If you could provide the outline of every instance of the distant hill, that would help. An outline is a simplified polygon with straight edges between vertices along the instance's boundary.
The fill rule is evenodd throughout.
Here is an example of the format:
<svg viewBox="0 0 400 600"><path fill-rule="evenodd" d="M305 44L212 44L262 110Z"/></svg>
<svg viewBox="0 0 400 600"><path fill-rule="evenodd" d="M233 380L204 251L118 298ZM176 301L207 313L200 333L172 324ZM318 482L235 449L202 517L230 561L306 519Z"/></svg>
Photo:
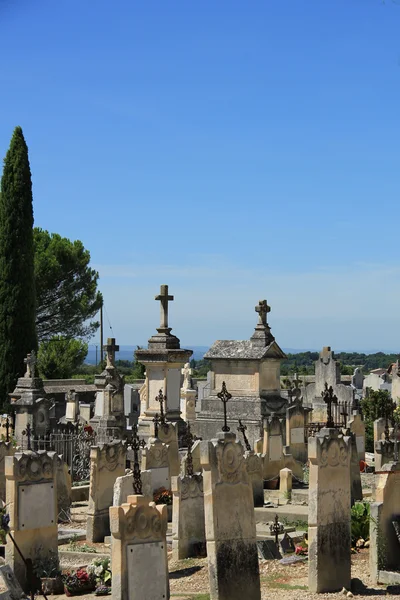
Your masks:
<svg viewBox="0 0 400 600"><path fill-rule="evenodd" d="M120 346L120 351L116 353L116 360L124 360L133 361L133 354L138 345L127 345L125 346ZM193 346L182 344L181 345L182 348L188 348L193 350L193 358L196 360L201 360L209 348L208 346ZM97 362L96 361L96 346L92 344L89 347L88 353L85 362L86 364L95 365L100 361L99 346L97 350ZM147 344L143 344L142 347L147 347Z"/></svg>

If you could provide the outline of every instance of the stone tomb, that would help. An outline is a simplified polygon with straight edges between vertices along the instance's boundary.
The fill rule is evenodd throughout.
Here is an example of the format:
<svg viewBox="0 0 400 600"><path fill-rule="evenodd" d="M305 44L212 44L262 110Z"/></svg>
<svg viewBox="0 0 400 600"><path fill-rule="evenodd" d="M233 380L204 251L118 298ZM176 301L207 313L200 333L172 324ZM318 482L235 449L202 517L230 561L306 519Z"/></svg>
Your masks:
<svg viewBox="0 0 400 600"><path fill-rule="evenodd" d="M375 468L375 471L381 471L384 465L393 461L394 459L395 442L389 439L389 440L382 439L374 443Z"/></svg>
<svg viewBox="0 0 400 600"><path fill-rule="evenodd" d="M172 544L173 558L177 560L194 557L206 557L205 518L204 509L203 476L200 474L195 474L191 476L172 477L173 507L172 534Z"/></svg>
<svg viewBox="0 0 400 600"><path fill-rule="evenodd" d="M91 542L102 542L105 536L110 535L109 522L109 508L113 502L113 492L114 484L117 478L125 474L126 454L126 448L125 443L116 441L111 443L92 447L90 453L90 478L89 499L87 523L87 540Z"/></svg>
<svg viewBox="0 0 400 600"><path fill-rule="evenodd" d="M322 428L315 437L309 439L308 447L310 464L309 483L309 503L308 530L309 552L309 591L322 593L337 591L343 588L350 589L351 573L351 503L350 477L351 439L342 435L335 429Z"/></svg>
<svg viewBox="0 0 400 600"><path fill-rule="evenodd" d="M168 458L169 470L170 476L178 476L180 472L180 463L178 441L178 429L177 424L169 423L160 424L158 428L158 438L162 443L166 444L168 451Z"/></svg>
<svg viewBox="0 0 400 600"><path fill-rule="evenodd" d="M10 531L24 557L34 560L40 557L45 559L51 555L58 555L57 500L56 488L57 466L57 454L53 452L28 452L19 452L5 458L6 498L10 519ZM13 543L9 542L6 546L6 562L10 565L22 587L27 591L26 567Z"/></svg>
<svg viewBox="0 0 400 600"><path fill-rule="evenodd" d="M220 432L215 440L201 442L201 461L203 468L205 517L211 600L260 600L261 596L255 519L253 501L253 493L247 472L241 443L237 441L234 433Z"/></svg>
<svg viewBox="0 0 400 600"><path fill-rule="evenodd" d="M370 540L370 569L374 583L390 584L400 584L400 537L396 531L396 525L400 530L400 462L393 462L386 465L382 471L376 474L376 502L371 505Z"/></svg>
<svg viewBox="0 0 400 600"><path fill-rule="evenodd" d="M292 472L294 477L302 480L303 476L303 469L301 463L294 460L292 455L287 452L288 447L284 447L284 419L274 414L264 420L264 436L262 442L263 466L263 479L267 482L270 480L278 478L280 470L288 467ZM262 448L259 442L257 444L258 448Z"/></svg>
<svg viewBox="0 0 400 600"><path fill-rule="evenodd" d="M305 426L307 422L307 416L310 410L302 406L301 402L296 402L286 409L286 444L290 449L290 453L293 457L293 459L306 464L308 457L308 452L305 437Z"/></svg>
<svg viewBox="0 0 400 600"><path fill-rule="evenodd" d="M169 598L169 583L166 536L167 528L167 505L157 505L142 496L130 495L127 503L117 507L110 507L110 526L112 538L111 568L112 572L112 600L161 600Z"/></svg>

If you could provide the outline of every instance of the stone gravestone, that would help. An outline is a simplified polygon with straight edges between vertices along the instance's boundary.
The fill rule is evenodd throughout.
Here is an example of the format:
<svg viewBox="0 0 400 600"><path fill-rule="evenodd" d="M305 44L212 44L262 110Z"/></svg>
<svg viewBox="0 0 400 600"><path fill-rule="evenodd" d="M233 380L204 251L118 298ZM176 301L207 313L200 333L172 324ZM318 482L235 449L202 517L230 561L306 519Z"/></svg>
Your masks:
<svg viewBox="0 0 400 600"><path fill-rule="evenodd" d="M169 584L166 537L167 527L167 505L158 505L139 495L130 495L127 503L120 506L110 508L110 524L112 539L111 567L112 573L112 600L161 600L169 598Z"/></svg>
<svg viewBox="0 0 400 600"><path fill-rule="evenodd" d="M254 507L262 507L264 504L263 472L263 459L261 455L257 454L250 450L245 452L245 462L248 475L253 491Z"/></svg>
<svg viewBox="0 0 400 600"><path fill-rule="evenodd" d="M215 440L201 442L201 461L203 468L206 534L210 584L210 600L260 600L261 596L255 520L252 489L246 469L241 443L237 441L234 433L220 432Z"/></svg>
<svg viewBox="0 0 400 600"><path fill-rule="evenodd" d="M66 522L70 521L70 511L72 500L72 480L68 464L63 461L62 454L57 457L57 488L58 510L58 521L62 522Z"/></svg>
<svg viewBox="0 0 400 600"><path fill-rule="evenodd" d="M166 445L157 438L149 438L147 443L142 452L141 471L151 470L151 484L152 494L158 489L163 487L169 491L171 486L168 456L168 449Z"/></svg>
<svg viewBox="0 0 400 600"><path fill-rule="evenodd" d="M376 474L376 502L371 505L370 538L370 570L374 583L380 583L384 584L391 583L400 584L400 541L393 523L400 522L400 462L393 462L386 465L384 470Z"/></svg>
<svg viewBox="0 0 400 600"><path fill-rule="evenodd" d="M308 531L309 549L309 591L321 593L337 591L343 588L349 589L351 578L351 507L350 472L351 446L351 439L342 435L335 429L322 428L313 438L309 438L309 458L310 462L309 485L309 527Z"/></svg>
<svg viewBox="0 0 400 600"><path fill-rule="evenodd" d="M134 488L134 480L133 471L123 476L117 478L114 485L113 498L113 506L120 506L126 503L128 496L132 495L132 491ZM142 495L151 499L153 499L153 492L151 484L151 471L141 471L142 491Z"/></svg>
<svg viewBox="0 0 400 600"><path fill-rule="evenodd" d="M110 535L109 524L109 507L112 506L113 498L113 488L117 477L121 477L125 472L126 456L126 448L125 443L118 441L92 447L90 453L90 478L89 499L86 537L89 542L102 542L105 536Z"/></svg>
<svg viewBox="0 0 400 600"><path fill-rule="evenodd" d="M172 534L172 544L173 558L177 560L194 557L205 557L206 551L204 502L203 483L203 476L200 474L194 474L191 476L172 477L173 507Z"/></svg>
<svg viewBox="0 0 400 600"><path fill-rule="evenodd" d="M351 432L355 435L359 461L360 460L365 460L365 424L361 415L357 411L353 411L353 413L348 425Z"/></svg>
<svg viewBox="0 0 400 600"><path fill-rule="evenodd" d="M180 472L180 464L178 442L178 431L177 424L169 423L159 424L158 431L158 436L159 440L167 446L168 452L168 459L170 476L178 476Z"/></svg>
<svg viewBox="0 0 400 600"><path fill-rule="evenodd" d="M280 471L279 476L279 480L280 488L279 486L280 497L281 501L290 501L292 496L292 470L285 468Z"/></svg>
<svg viewBox="0 0 400 600"><path fill-rule="evenodd" d="M308 458L308 452L305 437L305 427L307 420L307 415L310 411L310 409L305 408L298 402L296 402L286 409L286 444L290 449L290 453L293 457L293 459L305 464Z"/></svg>
<svg viewBox="0 0 400 600"><path fill-rule="evenodd" d="M56 489L57 467L57 454L53 452L29 452L18 452L13 456L5 457L6 498L10 519L10 532L24 557L34 562L40 558L44 560L50 556L58 556L57 499ZM9 542L6 546L6 561L13 570L23 589L27 591L26 567L19 553L13 543Z"/></svg>
<svg viewBox="0 0 400 600"><path fill-rule="evenodd" d="M382 439L374 443L376 444L374 445L375 465L375 472L380 471L383 466L393 461L394 459L395 442L389 439Z"/></svg>
<svg viewBox="0 0 400 600"><path fill-rule="evenodd" d="M356 436L350 433L351 447L351 461L350 466L351 488L351 506L353 506L356 501L363 501L363 496L361 478L360 470L359 457L356 440Z"/></svg>
<svg viewBox="0 0 400 600"><path fill-rule="evenodd" d="M5 458L8 456L12 456L16 453L16 449L11 442L0 441L0 500L5 501L6 497L6 491L5 468Z"/></svg>
<svg viewBox="0 0 400 600"><path fill-rule="evenodd" d="M284 420L274 414L264 420L263 455L263 477L265 482L278 478L280 470L284 468L289 468L292 472L294 477L301 480L303 477L303 471L302 464L298 461L294 460L293 456L287 452L288 448L284 446Z"/></svg>

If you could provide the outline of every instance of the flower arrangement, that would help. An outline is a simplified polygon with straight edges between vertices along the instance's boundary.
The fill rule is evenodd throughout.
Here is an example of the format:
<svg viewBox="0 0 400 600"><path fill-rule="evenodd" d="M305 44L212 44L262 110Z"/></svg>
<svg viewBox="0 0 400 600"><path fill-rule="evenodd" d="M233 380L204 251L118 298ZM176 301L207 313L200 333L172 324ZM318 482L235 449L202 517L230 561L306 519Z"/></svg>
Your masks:
<svg viewBox="0 0 400 600"><path fill-rule="evenodd" d="M91 576L95 579L96 583L96 591L97 595L104 595L110 591L112 576L111 568L110 563L110 558L100 559L102 558L94 559L90 565L88 565L87 570Z"/></svg>
<svg viewBox="0 0 400 600"><path fill-rule="evenodd" d="M156 504L159 504L172 505L172 498L173 498L171 490L168 490L164 487L162 487L156 490L155 490L153 495L153 499Z"/></svg>
<svg viewBox="0 0 400 600"><path fill-rule="evenodd" d="M75 572L68 572L63 575L63 580L65 592L67 596L79 595L87 592L94 591L96 586L96 579L94 575L84 568L80 568Z"/></svg>

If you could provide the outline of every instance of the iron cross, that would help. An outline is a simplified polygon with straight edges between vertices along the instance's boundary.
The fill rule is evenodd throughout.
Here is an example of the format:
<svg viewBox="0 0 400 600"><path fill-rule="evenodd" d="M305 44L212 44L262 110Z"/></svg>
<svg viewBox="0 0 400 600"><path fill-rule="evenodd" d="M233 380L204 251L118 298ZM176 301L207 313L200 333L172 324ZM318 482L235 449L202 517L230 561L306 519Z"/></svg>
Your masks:
<svg viewBox="0 0 400 600"><path fill-rule="evenodd" d="M224 411L224 426L222 427L222 431L227 432L231 431L227 424L226 402L227 403L232 397L232 395L227 391L225 381L222 383L222 387L221 392L218 393L217 396L223 403Z"/></svg>
<svg viewBox="0 0 400 600"><path fill-rule="evenodd" d="M327 405L327 419L326 428L335 428L335 423L333 417L332 404L337 404L338 402L337 396L334 393L332 385L329 388L327 382L325 382L325 389L321 394L324 400Z"/></svg>
<svg viewBox="0 0 400 600"><path fill-rule="evenodd" d="M160 389L159 392L158 397L157 395L155 399L160 405L160 422L161 424L165 424L164 404L164 402L168 399L164 395L162 389Z"/></svg>
<svg viewBox="0 0 400 600"><path fill-rule="evenodd" d="M168 285L160 285L160 295L155 296L155 300L161 302L160 311L160 328L168 328L168 305L169 301L174 301L174 296L168 294Z"/></svg>
<svg viewBox="0 0 400 600"><path fill-rule="evenodd" d="M239 426L237 429L238 432L242 433L243 438L244 440L244 444L247 451L251 451L251 447L248 441L248 439L246 435L247 426L243 424L242 423L241 419L238 420Z"/></svg>

